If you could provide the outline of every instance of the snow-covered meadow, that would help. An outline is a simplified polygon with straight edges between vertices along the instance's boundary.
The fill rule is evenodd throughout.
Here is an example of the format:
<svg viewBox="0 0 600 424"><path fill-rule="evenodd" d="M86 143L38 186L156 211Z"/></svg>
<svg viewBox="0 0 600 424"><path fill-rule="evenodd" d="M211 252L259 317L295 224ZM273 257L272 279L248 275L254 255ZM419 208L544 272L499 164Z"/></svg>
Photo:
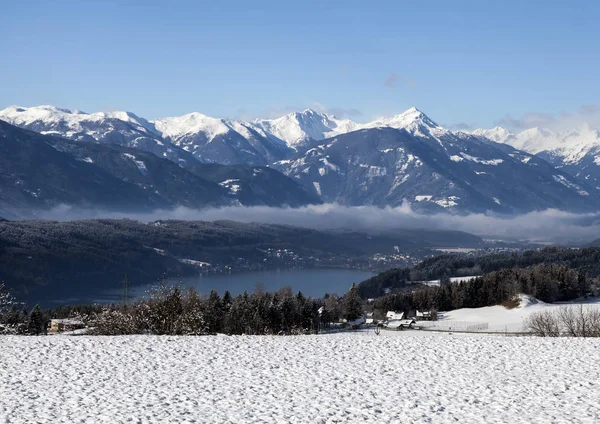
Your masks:
<svg viewBox="0 0 600 424"><path fill-rule="evenodd" d="M530 337L472 336L412 331L375 333L366 331L314 336L231 336L179 337L140 336L106 337L78 336L0 337L0 422L20 423L31 422L162 422L290 422L294 423L323 422L455 422L600 422L600 368L598 364L600 340L571 338L547 339Z"/></svg>
<svg viewBox="0 0 600 424"><path fill-rule="evenodd" d="M464 308L441 313L438 321L428 322L420 322L419 325L430 329L463 331L468 327L475 327L479 324L487 324L482 331L489 332L503 332L522 333L527 331L524 324L534 314L546 311L554 312L561 308L583 306L584 309L600 309L600 299L591 298L586 301L576 301L560 303L546 303L528 295L521 294L519 306L509 309L501 305L477 308Z"/></svg>

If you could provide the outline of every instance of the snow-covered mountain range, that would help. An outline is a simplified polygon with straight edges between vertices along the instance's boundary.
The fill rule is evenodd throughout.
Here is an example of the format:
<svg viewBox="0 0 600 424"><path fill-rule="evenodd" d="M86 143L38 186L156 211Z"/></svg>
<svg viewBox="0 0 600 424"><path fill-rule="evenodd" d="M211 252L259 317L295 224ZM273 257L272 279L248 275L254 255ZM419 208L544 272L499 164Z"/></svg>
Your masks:
<svg viewBox="0 0 600 424"><path fill-rule="evenodd" d="M476 129L472 134L485 137L493 141L509 145L519 150L534 154L548 161L555 166L576 177L587 181L596 186L600 186L600 131L584 124L581 128L572 129L567 131L557 132L544 128L532 128L516 133L501 127L497 127L490 129Z"/></svg>
<svg viewBox="0 0 600 424"><path fill-rule="evenodd" d="M595 188L557 169L542 159L530 154L476 135L446 130L417 109L411 109L405 113L359 130L327 139L299 156L272 164L275 168L299 181L309 189L311 185L325 202L337 202L352 206L364 205L397 206L407 201L415 209L427 212L446 210L480 212L492 210L505 213L525 212L538 209L555 208L569 210L595 210L599 205Z"/></svg>
<svg viewBox="0 0 600 424"><path fill-rule="evenodd" d="M268 167L239 165L204 164L192 158L186 163L172 161L142 150L113 144L71 140L53 135L41 134L14 126L0 120L0 216L6 218L31 218L44 211L63 204L80 207L120 212L143 212L180 206L195 208L234 206L260 206L294 207L322 203L317 195L310 193L297 182Z"/></svg>
<svg viewBox="0 0 600 424"><path fill-rule="evenodd" d="M148 151L188 168L197 163L252 165L268 165L302 184L306 189L324 200L353 205L397 206L405 202L422 211L449 210L459 212L495 210L508 213L553 208L582 211L600 209L597 189L600 185L600 133L590 128L561 133L539 128L513 133L501 127L464 132L454 132L444 128L414 107L400 114L362 124L311 110L291 113L276 119L262 119L249 122L239 120L214 118L196 112L181 116L150 121L129 112L87 113L48 106L29 107L12 106L0 111L0 120L47 135L56 135L79 141L112 144Z"/></svg>

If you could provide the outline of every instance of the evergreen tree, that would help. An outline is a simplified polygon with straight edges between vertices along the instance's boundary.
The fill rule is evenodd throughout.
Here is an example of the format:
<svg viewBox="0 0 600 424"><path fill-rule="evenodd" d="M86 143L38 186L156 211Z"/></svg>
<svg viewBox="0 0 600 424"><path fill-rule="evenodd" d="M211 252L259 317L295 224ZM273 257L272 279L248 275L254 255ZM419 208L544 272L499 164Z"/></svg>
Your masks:
<svg viewBox="0 0 600 424"><path fill-rule="evenodd" d="M349 321L353 321L357 319L363 315L363 310L362 301L358 293L355 283L353 283L349 291L344 298L344 317Z"/></svg>
<svg viewBox="0 0 600 424"><path fill-rule="evenodd" d="M208 331L211 333L218 333L223 331L223 322L224 314L223 305L221 299L218 294L216 290L211 290L207 303L207 309L206 311Z"/></svg>
<svg viewBox="0 0 600 424"><path fill-rule="evenodd" d="M46 330L45 320L42 311L37 304L33 309L29 316L27 324L27 330L28 334L36 335L45 334Z"/></svg>

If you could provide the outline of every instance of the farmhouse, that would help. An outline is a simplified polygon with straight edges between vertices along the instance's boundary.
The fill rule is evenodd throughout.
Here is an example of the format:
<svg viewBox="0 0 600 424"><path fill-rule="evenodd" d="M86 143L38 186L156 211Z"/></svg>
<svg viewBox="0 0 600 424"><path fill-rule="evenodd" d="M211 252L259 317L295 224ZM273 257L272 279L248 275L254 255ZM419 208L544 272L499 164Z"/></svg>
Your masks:
<svg viewBox="0 0 600 424"><path fill-rule="evenodd" d="M394 329L404 329L413 328L414 323L416 322L414 318L404 319L404 312L399 313L394 311L388 311L386 315L386 321L383 325L387 328Z"/></svg>
<svg viewBox="0 0 600 424"><path fill-rule="evenodd" d="M402 330L407 329L412 329L417 321L413 318L407 318L409 319L405 319L395 320L389 321L384 324L385 327L391 329L398 329Z"/></svg>
<svg viewBox="0 0 600 424"><path fill-rule="evenodd" d="M417 310L416 313L416 319L420 321L425 320L435 320L436 313L433 311L421 311Z"/></svg>

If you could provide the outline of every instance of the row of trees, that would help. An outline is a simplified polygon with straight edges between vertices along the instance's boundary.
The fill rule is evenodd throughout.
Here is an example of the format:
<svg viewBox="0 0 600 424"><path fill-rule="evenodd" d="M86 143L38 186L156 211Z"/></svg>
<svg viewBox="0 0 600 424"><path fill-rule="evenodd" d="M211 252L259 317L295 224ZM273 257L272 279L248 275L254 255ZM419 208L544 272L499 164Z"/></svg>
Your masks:
<svg viewBox="0 0 600 424"><path fill-rule="evenodd" d="M562 336L577 337L600 337L600 309L579 305L577 306L566 306L557 308L553 310L547 310L534 313L525 321L525 328L533 334L544 337L558 337Z"/></svg>
<svg viewBox="0 0 600 424"><path fill-rule="evenodd" d="M29 334L36 335L45 333L46 329L46 320L42 311L37 304L29 313L26 308L16 302L14 298L6 289L4 283L0 282L0 334Z"/></svg>
<svg viewBox="0 0 600 424"><path fill-rule="evenodd" d="M341 318L351 321L362 315L363 306L354 284L344 297L330 295L320 298L305 297L301 292L294 294L289 286L276 292L264 292L259 286L253 294L244 293L235 297L226 291L222 297L216 291L212 291L208 297L202 297L192 288L184 290L177 286L167 286L162 282L150 291L144 300L130 303L104 306L99 309L77 310L74 315L92 329L93 334L106 335L141 334L195 335L220 333L257 335L268 334L300 334L317 332L328 328L334 322L338 322Z"/></svg>

